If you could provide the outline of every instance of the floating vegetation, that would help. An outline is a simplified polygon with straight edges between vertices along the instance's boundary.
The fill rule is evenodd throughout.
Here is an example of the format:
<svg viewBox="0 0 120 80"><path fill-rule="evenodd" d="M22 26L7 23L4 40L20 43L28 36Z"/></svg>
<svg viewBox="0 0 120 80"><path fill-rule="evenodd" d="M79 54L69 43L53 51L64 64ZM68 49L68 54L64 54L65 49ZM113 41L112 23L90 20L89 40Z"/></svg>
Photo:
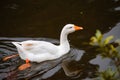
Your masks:
<svg viewBox="0 0 120 80"><path fill-rule="evenodd" d="M105 67L108 67L106 70L99 72L98 70L97 74L98 78L97 76L96 80L120 80L120 40L116 40L115 43L118 43L118 46L116 47L111 43L109 42L115 37L113 36L109 36L104 39L103 38L103 34L99 31L101 30L96 30L95 36L92 36L90 40L91 40L90 43L90 45L98 47L96 49L96 51L98 51L100 55L104 58L110 58L113 62L112 66L113 65L115 65L116 69L113 70L113 69L109 67L107 66Z"/></svg>

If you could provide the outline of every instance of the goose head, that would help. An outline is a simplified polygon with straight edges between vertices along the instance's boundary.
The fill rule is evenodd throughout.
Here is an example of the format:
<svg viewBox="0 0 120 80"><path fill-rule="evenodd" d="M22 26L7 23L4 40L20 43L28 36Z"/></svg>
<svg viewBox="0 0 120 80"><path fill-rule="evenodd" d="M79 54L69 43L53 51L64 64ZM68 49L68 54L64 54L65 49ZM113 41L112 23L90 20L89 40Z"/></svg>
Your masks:
<svg viewBox="0 0 120 80"><path fill-rule="evenodd" d="M83 28L75 25L73 24L68 24L66 25L65 25L62 31L64 34L68 34L74 32L78 30L82 30Z"/></svg>
<svg viewBox="0 0 120 80"><path fill-rule="evenodd" d="M69 42L67 38L68 34L69 34L78 30L82 30L84 28L80 27L79 27L73 24L68 24L64 26L61 33L60 38L60 47L63 52L61 53L68 53L70 49L70 47Z"/></svg>

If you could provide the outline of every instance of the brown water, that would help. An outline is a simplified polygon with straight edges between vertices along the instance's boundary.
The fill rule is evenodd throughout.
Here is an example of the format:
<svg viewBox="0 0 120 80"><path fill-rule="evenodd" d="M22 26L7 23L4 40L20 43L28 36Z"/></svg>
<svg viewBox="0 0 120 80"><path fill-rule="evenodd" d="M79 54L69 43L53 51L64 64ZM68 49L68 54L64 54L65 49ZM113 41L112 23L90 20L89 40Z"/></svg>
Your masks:
<svg viewBox="0 0 120 80"><path fill-rule="evenodd" d="M50 0L5 0L0 2L0 61L0 79L7 80L15 80L26 79L35 80L39 79L52 80L82 80L82 79L95 77L95 72L98 65L96 58L95 60L96 54L91 46L83 44L87 42L88 42L90 37L94 35L96 29L100 29L103 33L107 33L104 35L107 36L113 34L116 36L115 39L120 38L119 34L120 32L120 24L119 26L120 18L120 1L118 0L76 0L58 1L54 0L48 1ZM68 23L72 23L84 27L84 31L79 31L74 33L69 36L70 43L72 46L72 52L64 57L64 56L61 58L57 60L43 63L40 64L32 63L33 64L32 68L25 71L18 71L17 68L20 64L25 63L18 57L17 57L6 62L2 62L2 58L9 55L17 53L16 48L10 43L13 41L21 41L30 39L39 40L43 40L50 41L50 42L58 44L59 42L59 38L60 32L63 26ZM100 66L100 69L105 69L105 66L103 67ZM81 50L85 51L84 55ZM110 62L108 60L106 63ZM79 54L83 54L83 56L81 55ZM104 62L101 61L100 63ZM13 78L11 77L14 76Z"/></svg>

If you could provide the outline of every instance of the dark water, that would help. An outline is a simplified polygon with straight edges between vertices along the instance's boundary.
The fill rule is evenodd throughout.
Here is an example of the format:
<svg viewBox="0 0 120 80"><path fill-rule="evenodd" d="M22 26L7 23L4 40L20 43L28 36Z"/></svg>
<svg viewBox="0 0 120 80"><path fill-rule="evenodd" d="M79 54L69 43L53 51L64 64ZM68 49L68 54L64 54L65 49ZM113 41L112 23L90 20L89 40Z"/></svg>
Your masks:
<svg viewBox="0 0 120 80"><path fill-rule="evenodd" d="M101 59L100 58L99 56L96 57L96 54L91 46L83 44L87 42L88 42L90 37L94 35L96 29L100 29L103 33L105 33L104 37L111 35L115 35L115 39L113 41L119 38L120 38L119 33L120 35L120 1L118 0L66 0L58 1L54 0L48 1L50 0L5 0L0 2L0 61L0 79L7 80L25 79L36 80L40 79L51 80L81 80L86 78L86 79L94 77L97 66L99 66L100 65L96 63L98 62L102 65L103 62L108 63L109 61L110 60L102 61L96 60L96 58ZM70 54L66 55L59 59L54 61L46 62L40 64L32 63L33 65L31 69L28 69L24 71L18 71L17 69L20 64L25 63L18 57L14 58L9 60L10 61L4 62L3 63L2 58L9 55L17 53L16 48L10 43L13 41L21 41L30 39L39 40L44 40L49 41L53 43L59 43L59 38L60 32L63 26L68 23L73 23L79 26L83 26L84 30L83 31L79 31L74 33L69 36L70 44L73 45ZM100 66L100 70L105 69L107 65L106 63L106 66ZM84 55L81 50L85 51ZM79 54L83 54L83 56L81 55Z"/></svg>

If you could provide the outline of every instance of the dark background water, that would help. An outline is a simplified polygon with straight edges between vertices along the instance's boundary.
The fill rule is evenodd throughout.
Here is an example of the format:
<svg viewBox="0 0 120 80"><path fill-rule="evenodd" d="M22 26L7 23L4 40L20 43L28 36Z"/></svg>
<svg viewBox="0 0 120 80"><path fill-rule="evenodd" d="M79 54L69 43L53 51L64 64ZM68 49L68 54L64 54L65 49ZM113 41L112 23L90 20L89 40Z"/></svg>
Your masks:
<svg viewBox="0 0 120 80"><path fill-rule="evenodd" d="M85 33L89 32L93 32L93 31L98 28L104 31L109 30L109 27L114 27L114 26L118 21L119 23L120 15L120 10L115 10L115 8L119 7L120 3L120 1L114 0L87 0L81 1L83 0L79 0L73 1L75 0L70 0L62 1L64 0L59 1L51 0L52 1L46 0L5 0L0 2L0 36L13 37L42 37L40 36L47 37L58 38L58 37L63 26L68 23L73 23L80 26L83 26L85 29L83 33L79 32L83 35L86 36Z"/></svg>
<svg viewBox="0 0 120 80"><path fill-rule="evenodd" d="M120 1L118 0L58 0L60 1L54 0L4 0L0 2L0 33L1 41L6 41L10 42L11 37L18 37L25 38L25 39L22 40L26 40L26 38L26 37L30 37L30 39L39 38L43 37L46 38L59 39L60 32L62 28L65 24L72 23L79 26L83 26L84 28L84 30L83 31L79 31L74 33L69 36L70 42L70 43L79 49L87 50L86 51L86 53L83 58L82 63L86 63L96 55L91 53L93 53L92 50L88 50L90 49L89 46L84 45L84 42L88 42L90 37L95 34L96 29L99 29L104 33L109 31L114 27L120 22ZM62 75L60 74L56 76L59 76L62 80L64 76L65 78L65 75ZM2 49L3 51L3 46L7 44L1 44L2 46L1 50ZM8 37L3 40L2 36L3 37ZM16 39L12 39L13 40L17 41L16 40ZM54 78L53 79L51 78L50 80L53 80ZM117 33L119 34L119 30ZM20 38L17 39L18 41ZM90 69L87 67L86 67L86 68ZM93 69L91 68L90 68L91 70Z"/></svg>

